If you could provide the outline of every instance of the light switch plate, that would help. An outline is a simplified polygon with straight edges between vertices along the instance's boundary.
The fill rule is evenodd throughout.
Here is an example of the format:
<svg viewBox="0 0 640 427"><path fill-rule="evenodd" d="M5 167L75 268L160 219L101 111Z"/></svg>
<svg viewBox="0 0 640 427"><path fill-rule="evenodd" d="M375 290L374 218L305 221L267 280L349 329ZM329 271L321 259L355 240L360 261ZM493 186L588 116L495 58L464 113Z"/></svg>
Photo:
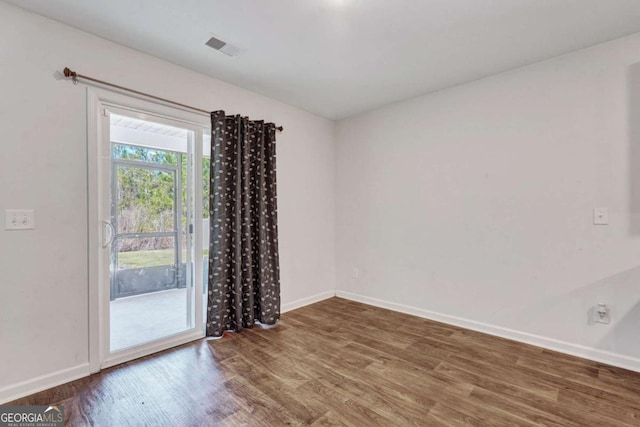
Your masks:
<svg viewBox="0 0 640 427"><path fill-rule="evenodd" d="M5 230L31 230L35 228L34 210L5 210Z"/></svg>
<svg viewBox="0 0 640 427"><path fill-rule="evenodd" d="M608 225L609 223L608 208L594 208L593 215L593 221L594 225Z"/></svg>

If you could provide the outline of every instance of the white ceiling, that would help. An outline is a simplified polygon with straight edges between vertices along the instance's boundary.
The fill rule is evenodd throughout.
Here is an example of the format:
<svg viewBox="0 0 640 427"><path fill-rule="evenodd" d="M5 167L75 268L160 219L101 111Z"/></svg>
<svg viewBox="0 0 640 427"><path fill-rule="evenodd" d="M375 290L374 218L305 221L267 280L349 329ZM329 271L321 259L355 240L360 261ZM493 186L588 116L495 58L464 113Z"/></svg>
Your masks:
<svg viewBox="0 0 640 427"><path fill-rule="evenodd" d="M102 37L299 107L330 119L339 119L389 103L467 82L640 31L640 0L231 0L8 0L14 4ZM231 58L203 45L213 35L243 50L240 56Z"/></svg>

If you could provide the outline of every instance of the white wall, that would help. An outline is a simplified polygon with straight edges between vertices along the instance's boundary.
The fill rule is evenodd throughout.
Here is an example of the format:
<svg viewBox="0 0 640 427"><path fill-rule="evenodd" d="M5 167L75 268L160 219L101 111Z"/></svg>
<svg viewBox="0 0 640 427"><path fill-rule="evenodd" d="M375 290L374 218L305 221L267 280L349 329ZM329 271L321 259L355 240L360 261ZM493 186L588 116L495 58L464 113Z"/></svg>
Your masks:
<svg viewBox="0 0 640 427"><path fill-rule="evenodd" d="M640 74L635 63L640 62L640 34L459 87L398 103L340 122L337 126L337 290L344 296L551 347L640 370L640 154ZM612 307L613 321L609 326L588 324L587 311L600 301ZM592 226L592 208L609 207L609 226ZM352 279L352 267L359 267L361 278Z"/></svg>
<svg viewBox="0 0 640 427"><path fill-rule="evenodd" d="M278 175L282 302L285 309L323 292L332 293L335 288L334 253L334 144L333 123L295 108L79 31L0 2L0 186L0 217L4 223L4 210L12 208L35 208L37 230L26 232L0 232L0 401L16 392L47 381L81 374L88 358L87 167L86 89L81 85L73 86L70 81L57 80L55 74L67 66L83 73L210 110L221 109L275 122L286 129L278 137Z"/></svg>

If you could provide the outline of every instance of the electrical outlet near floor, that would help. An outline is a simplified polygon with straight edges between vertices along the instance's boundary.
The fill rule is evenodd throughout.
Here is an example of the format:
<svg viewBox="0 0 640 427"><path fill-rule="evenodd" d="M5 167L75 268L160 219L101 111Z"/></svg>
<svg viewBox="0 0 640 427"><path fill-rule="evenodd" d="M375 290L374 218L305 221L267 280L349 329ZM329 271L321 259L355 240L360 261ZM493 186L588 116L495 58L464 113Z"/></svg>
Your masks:
<svg viewBox="0 0 640 427"><path fill-rule="evenodd" d="M599 304L594 307L593 314L593 319L595 323L609 324L611 320L611 315L609 307L605 304Z"/></svg>
<svg viewBox="0 0 640 427"><path fill-rule="evenodd" d="M594 208L593 213L593 221L594 225L608 225L609 223L609 218L608 209L606 208Z"/></svg>

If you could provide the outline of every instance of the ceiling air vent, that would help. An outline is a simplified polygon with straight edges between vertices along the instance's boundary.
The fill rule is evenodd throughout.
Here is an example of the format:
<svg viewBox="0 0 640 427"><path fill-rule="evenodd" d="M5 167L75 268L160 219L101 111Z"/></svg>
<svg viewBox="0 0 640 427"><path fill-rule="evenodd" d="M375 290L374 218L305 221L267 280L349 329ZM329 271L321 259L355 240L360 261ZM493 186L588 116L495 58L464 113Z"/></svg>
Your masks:
<svg viewBox="0 0 640 427"><path fill-rule="evenodd" d="M210 47L227 55L232 57L237 55L240 51L239 49L221 40L214 37L211 37L205 44Z"/></svg>

